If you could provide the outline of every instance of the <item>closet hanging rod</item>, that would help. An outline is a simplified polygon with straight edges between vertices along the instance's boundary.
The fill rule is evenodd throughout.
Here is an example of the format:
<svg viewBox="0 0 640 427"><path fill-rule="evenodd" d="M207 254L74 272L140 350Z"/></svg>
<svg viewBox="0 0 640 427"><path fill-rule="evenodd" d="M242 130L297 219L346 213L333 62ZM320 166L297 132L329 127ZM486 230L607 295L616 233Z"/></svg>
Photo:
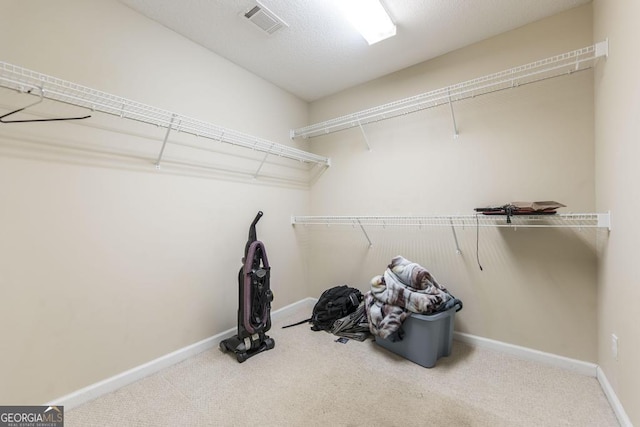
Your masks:
<svg viewBox="0 0 640 427"><path fill-rule="evenodd" d="M314 163L327 166L331 163L328 158L222 127L196 119L144 104L53 77L5 62L0 61L0 86L6 88L60 102L144 123L167 128L192 135L230 144L307 163Z"/></svg>
<svg viewBox="0 0 640 427"><path fill-rule="evenodd" d="M458 101L502 90L569 74L578 71L582 71L593 67L596 59L608 55L608 39L593 45L541 60L446 87L399 100L297 129L291 129L290 138L312 138L391 118Z"/></svg>
<svg viewBox="0 0 640 427"><path fill-rule="evenodd" d="M360 228L364 226L399 227L443 226L452 227L508 227L515 228L519 227L528 228L606 228L611 229L610 212L605 213L576 213L545 215L519 215L511 216L511 223L507 223L506 216L474 214L466 215L437 215L413 216L292 216L291 221L293 225L351 226Z"/></svg>

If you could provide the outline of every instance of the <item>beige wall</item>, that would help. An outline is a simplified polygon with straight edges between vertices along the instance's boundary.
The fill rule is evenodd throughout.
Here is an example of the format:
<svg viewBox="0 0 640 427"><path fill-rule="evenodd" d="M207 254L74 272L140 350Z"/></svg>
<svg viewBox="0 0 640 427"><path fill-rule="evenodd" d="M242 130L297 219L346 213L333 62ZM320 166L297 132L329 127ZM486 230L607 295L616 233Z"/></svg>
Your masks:
<svg viewBox="0 0 640 427"><path fill-rule="evenodd" d="M458 330L600 364L633 421L640 422L636 401L640 375L634 363L640 351L633 305L638 299L633 243L639 235L632 219L639 201L627 184L634 180L638 130L638 60L635 54L637 3L618 0L597 0L591 5L575 9L313 103L309 119L305 103L113 1L15 2L0 4L0 37L0 59L104 91L286 144L289 129L437 88L592 44L609 36L612 56L592 71L454 104L460 137L454 141L450 111L438 108L365 127L373 151L367 151L361 134L355 130L313 139L311 149L333 157L333 165L309 191L304 186L306 171L285 161L267 161L264 179L251 181L246 173L255 170L257 156L172 134L172 141L213 148L213 153L171 145L160 172L151 165L165 133L95 114L89 123L0 126L0 307L0 323L6 325L0 347L0 403L43 403L235 326L237 274L249 224L258 209L265 211L257 235L265 242L272 265L275 309L346 282L366 290L371 277L382 272L391 257L400 253L424 265L466 303L456 324ZM476 267L476 229L457 230L463 255L457 255L449 228L397 231L371 229L372 249L359 230L290 228L289 214L468 214L475 206L533 199L555 199L569 205L565 212L613 211L614 232L481 229L479 249L484 272ZM2 89L0 100L2 112L32 100ZM79 110L49 103L35 111L53 115L76 114ZM619 360L611 358L610 334L619 336ZM179 161L208 167L180 166Z"/></svg>
<svg viewBox="0 0 640 427"><path fill-rule="evenodd" d="M640 239L640 229L636 215L640 206L640 200L636 186L640 176L638 161L640 157L640 82L640 57L638 53L638 21L640 17L640 3L636 1L608 0L595 0L594 5L594 38L609 38L610 55L605 64L599 67L595 76L596 197L598 209L610 209L612 213L613 230L599 262L598 323L598 361L634 425L640 425L640 407L637 402L640 391L640 336L638 332L639 319L637 305L640 300L640 266L637 255L637 243ZM611 334L618 335L619 358L614 359L611 349Z"/></svg>
<svg viewBox="0 0 640 427"><path fill-rule="evenodd" d="M313 149L332 158L332 166L311 190L313 215L397 215L472 214L475 207L525 200L557 200L569 206L561 212L594 212L593 71L576 74L453 104L460 135L454 141L451 114L447 106L367 125L365 129L372 150L368 152L360 130L354 129L312 139ZM372 249L359 229L299 227L296 233L309 244L310 283L316 295L329 286L345 282L366 291L371 277L382 273L393 256L400 254L426 267L466 305L456 318L456 330L586 361L597 362L596 327L596 250L598 242L606 238L606 231L578 231L566 229L480 229L479 256L485 271L480 271L476 262L476 228L457 229L462 255L457 255L451 229L430 227L403 232L369 228ZM490 39L311 104L311 122L316 122L531 62L592 44L592 8L587 5Z"/></svg>
<svg viewBox="0 0 640 427"><path fill-rule="evenodd" d="M165 130L95 114L88 122L1 125L0 132L0 323L4 326L0 347L0 403L5 404L41 404L236 326L237 276L250 224L259 209L266 213L258 225L258 237L265 242L271 264L275 309L308 297L297 240L290 224L290 214L309 210L308 188L298 182L306 176L296 162L267 162L264 172L288 177L274 185L263 185L264 180L224 172L225 167L255 172L262 156L173 133L169 140L212 148L219 152L188 149L173 144L168 146L160 172L153 165ZM0 5L0 59L53 76L282 143L289 143L289 127L307 123L307 104L114 1L65 0L52 2L3 1ZM1 89L1 111L32 102L34 98ZM86 112L47 101L35 111L56 116ZM212 169L177 165L176 160L217 166Z"/></svg>

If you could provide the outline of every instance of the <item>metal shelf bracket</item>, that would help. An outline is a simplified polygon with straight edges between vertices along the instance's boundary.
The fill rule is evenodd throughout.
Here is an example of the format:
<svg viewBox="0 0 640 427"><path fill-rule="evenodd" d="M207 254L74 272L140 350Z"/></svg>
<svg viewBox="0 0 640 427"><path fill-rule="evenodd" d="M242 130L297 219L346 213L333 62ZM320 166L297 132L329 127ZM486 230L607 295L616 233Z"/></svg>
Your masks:
<svg viewBox="0 0 640 427"><path fill-rule="evenodd" d="M458 138L458 130L455 117L454 110L451 98L450 91L449 92L448 101L450 108L453 123L454 135L454 139Z"/></svg>
<svg viewBox="0 0 640 427"><path fill-rule="evenodd" d="M173 114L165 135L157 160L155 163L156 169L160 169L160 163L167 143L170 132L171 132L173 123L176 117L176 114Z"/></svg>
<svg viewBox="0 0 640 427"><path fill-rule="evenodd" d="M453 221L453 219L450 219L451 228L453 235L455 243L456 249L456 253L461 256L462 252L460 248L456 232L455 227Z"/></svg>
<svg viewBox="0 0 640 427"><path fill-rule="evenodd" d="M367 147L368 151L371 151L371 148L365 131L360 122L358 120L358 125L360 129L364 139L364 141Z"/></svg>
<svg viewBox="0 0 640 427"><path fill-rule="evenodd" d="M607 228L610 233L611 229L611 211L606 212L608 213L601 213L597 214L597 221L598 227Z"/></svg>
<svg viewBox="0 0 640 427"><path fill-rule="evenodd" d="M357 222L361 229L363 233L369 244L369 248L371 248L373 246L371 241L367 233L360 220L358 219L357 218Z"/></svg>

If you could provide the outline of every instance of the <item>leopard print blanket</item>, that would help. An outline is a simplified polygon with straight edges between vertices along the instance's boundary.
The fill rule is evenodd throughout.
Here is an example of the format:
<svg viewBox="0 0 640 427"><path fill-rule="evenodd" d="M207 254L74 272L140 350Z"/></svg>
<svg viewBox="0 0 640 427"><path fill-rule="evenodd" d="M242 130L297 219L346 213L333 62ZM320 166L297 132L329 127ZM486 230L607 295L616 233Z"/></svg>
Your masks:
<svg viewBox="0 0 640 427"><path fill-rule="evenodd" d="M431 314L453 307L457 301L444 286L438 283L428 270L416 263L410 261L401 256L396 256L392 260L383 275L375 276L371 281L371 290L365 294L365 307L370 330L373 335L394 341L402 340L402 331L401 326L405 319L410 313Z"/></svg>

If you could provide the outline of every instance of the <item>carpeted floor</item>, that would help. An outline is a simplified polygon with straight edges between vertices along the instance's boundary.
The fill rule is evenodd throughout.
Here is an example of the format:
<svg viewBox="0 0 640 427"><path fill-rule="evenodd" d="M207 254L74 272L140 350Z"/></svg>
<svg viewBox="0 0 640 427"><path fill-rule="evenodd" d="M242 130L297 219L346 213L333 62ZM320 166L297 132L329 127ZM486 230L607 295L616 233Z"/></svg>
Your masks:
<svg viewBox="0 0 640 427"><path fill-rule="evenodd" d="M312 332L306 324L283 330L281 326L307 317L311 309L303 308L275 321L269 334L276 342L275 349L259 354L240 365L232 354L224 354L215 347L167 369L65 413L66 427L115 426L455 426L618 426L616 418L595 378L454 341L452 355L439 359L435 367L428 369L411 362L380 347L371 341L339 343L336 337L324 332Z"/></svg>

